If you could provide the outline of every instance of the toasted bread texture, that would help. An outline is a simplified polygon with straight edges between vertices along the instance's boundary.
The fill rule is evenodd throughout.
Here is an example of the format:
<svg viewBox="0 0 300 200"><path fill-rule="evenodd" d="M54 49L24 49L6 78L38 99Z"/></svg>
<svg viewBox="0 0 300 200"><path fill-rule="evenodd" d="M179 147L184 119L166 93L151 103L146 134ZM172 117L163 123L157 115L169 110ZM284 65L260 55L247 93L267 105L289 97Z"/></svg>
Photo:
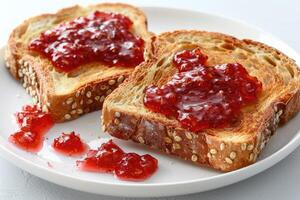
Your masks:
<svg viewBox="0 0 300 200"><path fill-rule="evenodd" d="M112 92L119 84L123 82L128 75L133 71L133 67L125 67L117 66L111 67L99 62L88 63L81 66L69 73L58 72L52 65L50 60L39 54L28 50L28 46L29 42L38 37L44 31L51 29L61 23L72 20L81 16L86 16L97 10L102 11L122 14L130 18L133 23L132 32L137 36L141 37L145 42L144 58L147 60L151 53L151 38L153 34L147 31L147 21L144 13L140 10L132 6L124 4L118 4L105 3L86 7L76 6L63 9L54 14L45 14L28 19L14 29L10 36L6 51L6 60L7 66L13 76L22 83L27 92L32 96L35 103L42 107L44 111L49 111L56 122L74 119L85 113L100 109L106 96Z"/></svg>
<svg viewBox="0 0 300 200"><path fill-rule="evenodd" d="M104 103L102 119L104 130L113 136L123 139L137 142L196 163L202 165L222 171L232 171L249 165L255 162L268 141L275 131L280 122L286 122L296 114L300 108L300 73L299 69L293 60L277 50L264 44L250 40L240 40L224 34L201 31L177 31L164 33L158 36L154 43L154 57L138 67L130 78L108 96ZM263 87L256 103L243 107L240 120L237 125L219 129L208 129L195 133L182 128L177 120L158 113L151 112L143 105L144 91L149 84L160 86L168 81L177 70L172 64L173 55L177 52L186 49L193 49L199 46L203 53L208 55L208 65L212 66L225 63L239 63L243 65L251 76L257 77L262 83Z"/></svg>

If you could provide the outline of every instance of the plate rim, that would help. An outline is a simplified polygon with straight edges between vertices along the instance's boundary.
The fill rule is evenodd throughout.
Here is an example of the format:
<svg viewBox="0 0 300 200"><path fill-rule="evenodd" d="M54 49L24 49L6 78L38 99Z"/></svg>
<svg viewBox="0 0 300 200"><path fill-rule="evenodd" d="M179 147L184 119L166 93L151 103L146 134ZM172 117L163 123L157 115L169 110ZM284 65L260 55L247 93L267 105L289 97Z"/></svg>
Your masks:
<svg viewBox="0 0 300 200"><path fill-rule="evenodd" d="M50 175L57 178L64 177L64 179L68 179L68 182L73 181L92 184L96 184L116 187L120 188L134 188L138 189L143 188L147 188L183 186L187 186L195 184L199 184L202 182L216 181L222 179L224 180L235 175L240 175L242 178L235 179L212 188L203 190L199 189L200 192L218 188L238 182L260 173L279 162L297 148L300 144L300 127L295 136L286 144L269 156L251 165L234 171L191 180L179 181L175 181L171 183L163 182L165 183L145 183L141 184L137 182L133 184L125 181L113 183L111 182L101 181L94 179L87 181L81 178L72 176L39 164L34 163L34 162L23 157L5 147L5 143L0 140L0 148L1 156L12 163L16 166L34 175L62 186L87 192L101 194L107 194L102 191L100 192L94 192L66 185L62 183L63 181L53 180L56 178L49 178ZM169 7L165 6L148 6L138 5L142 10L161 9L183 12L190 12L228 21L247 27L249 29L253 30L257 33L261 33L265 35L278 43L283 44L283 49L290 52L288 55L294 59L295 59L298 64L300 61L300 57L296 50L291 47L280 39L258 27L247 23L242 20L229 17L214 13L211 13L190 8L180 8L172 6ZM184 192L174 191L176 192L169 192L165 195L157 195L160 196L166 196L193 193L198 191ZM123 196L134 197L148 197L157 196L152 194L138 195L131 194L126 195L122 194ZM47 173L47 179L39 174L39 172L43 172ZM119 194L109 194L115 196L120 196ZM290 55L291 52L294 55Z"/></svg>

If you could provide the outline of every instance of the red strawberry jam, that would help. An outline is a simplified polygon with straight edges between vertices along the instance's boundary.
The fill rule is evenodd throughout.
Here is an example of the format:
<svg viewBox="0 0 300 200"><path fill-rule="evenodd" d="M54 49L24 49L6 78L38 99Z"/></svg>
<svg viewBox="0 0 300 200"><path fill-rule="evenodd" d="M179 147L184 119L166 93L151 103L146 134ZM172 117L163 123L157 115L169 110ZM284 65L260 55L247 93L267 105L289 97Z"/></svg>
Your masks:
<svg viewBox="0 0 300 200"><path fill-rule="evenodd" d="M41 53L49 59L58 70L68 72L83 64L95 61L99 61L112 66L135 67L144 60L143 54L144 52L144 41L140 38L134 35L131 31L133 23L129 18L123 15L96 11L95 12L86 17L80 17L68 22L65 22L50 30L48 30L40 34L39 38L33 40L29 45L29 49Z"/></svg>
<svg viewBox="0 0 300 200"><path fill-rule="evenodd" d="M141 156L135 153L126 153L121 157L121 161L118 164L115 169L115 176L122 180L142 180L146 179L152 175L157 169L158 160L147 154Z"/></svg>
<svg viewBox="0 0 300 200"><path fill-rule="evenodd" d="M141 156L137 154L133 153L126 153L110 139L107 143L103 143L98 150L89 150L85 159L81 161L77 161L77 165L79 169L86 171L97 172L107 172L114 173L117 178L124 180L128 180L137 181L146 179L152 175L156 171L157 167L157 159L147 154Z"/></svg>
<svg viewBox="0 0 300 200"><path fill-rule="evenodd" d="M83 154L87 149L87 145L81 140L80 135L76 135L74 131L68 134L64 133L63 133L57 138L55 138L52 144L52 146L54 149L56 151L62 154L70 156L77 156Z"/></svg>
<svg viewBox="0 0 300 200"><path fill-rule="evenodd" d="M231 63L212 66L208 66L206 63L208 57L201 52L199 48L192 50L186 50L176 53L173 59L173 64L178 70L168 82L160 87L153 85L148 86L145 91L144 101L144 105L151 110L155 112L161 113L169 117L175 117L181 123L182 127L194 132L209 128L222 128L236 122L241 112L241 108L246 105L255 101L262 89L262 84L256 77L250 76L244 67L238 63Z"/></svg>
<svg viewBox="0 0 300 200"><path fill-rule="evenodd" d="M87 154L87 157L83 160L85 161L78 161L77 164L80 168L86 171L99 172L112 172L117 164L121 159L124 153L124 151L111 140L110 139L107 143L103 143L99 149L95 150L89 150Z"/></svg>
<svg viewBox="0 0 300 200"><path fill-rule="evenodd" d="M15 114L17 123L18 123L20 130L13 134L9 138L10 142L11 142L20 148L30 152L37 152L41 149L44 137L47 132L54 124L54 122L49 114L43 112L36 107L38 106L30 106L28 105L23 107L22 111Z"/></svg>
<svg viewBox="0 0 300 200"><path fill-rule="evenodd" d="M9 141L11 142L21 149L34 153L39 151L42 147L43 141L43 136L39 135L41 134L35 134L37 133L28 131L21 130L19 130L13 134L9 137Z"/></svg>

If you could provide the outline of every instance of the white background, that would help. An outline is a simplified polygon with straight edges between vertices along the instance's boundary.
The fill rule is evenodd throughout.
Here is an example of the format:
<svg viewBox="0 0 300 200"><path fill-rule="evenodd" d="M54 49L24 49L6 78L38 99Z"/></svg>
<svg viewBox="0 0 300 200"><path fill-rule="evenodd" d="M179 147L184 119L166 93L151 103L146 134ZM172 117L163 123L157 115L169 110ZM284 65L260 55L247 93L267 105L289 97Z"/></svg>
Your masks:
<svg viewBox="0 0 300 200"><path fill-rule="evenodd" d="M293 48L300 52L300 1L294 0L264 0L239 1L237 0L206 0L190 1L186 0L172 1L161 0L157 1L126 1L136 5L145 5L174 7L191 9L218 14L242 20L259 27L273 34L287 43ZM163 198L164 199L180 199L223 200L270 199L274 200L289 199L300 199L300 148L299 148L280 163L268 170L247 180L224 188L208 192L191 195L177 197ZM109 197L90 194L76 191L53 184L33 176L17 168L6 161L0 158L0 200L84 200L117 199L114 197ZM10 31L27 17L46 12L52 12L60 8L78 3L96 3L101 1L78 1L66 0L62 1L58 0L47 1L29 0L7 0L2 2L0 9L0 44L4 45Z"/></svg>

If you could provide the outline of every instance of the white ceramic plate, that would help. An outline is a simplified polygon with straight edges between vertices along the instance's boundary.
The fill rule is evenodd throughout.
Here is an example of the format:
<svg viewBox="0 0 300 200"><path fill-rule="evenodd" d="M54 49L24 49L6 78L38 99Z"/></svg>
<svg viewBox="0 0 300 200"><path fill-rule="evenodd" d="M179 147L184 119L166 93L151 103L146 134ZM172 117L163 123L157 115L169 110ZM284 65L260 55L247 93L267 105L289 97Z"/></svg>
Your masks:
<svg viewBox="0 0 300 200"><path fill-rule="evenodd" d="M48 140L45 140L43 150L37 154L31 154L23 151L16 148L7 141L8 136L15 130L16 126L12 117L13 113L21 109L21 106L31 102L30 98L23 89L8 73L5 69L2 49L0 59L0 91L2 91L0 101L0 149L1 155L19 167L35 175L52 182L71 188L84 191L106 195L140 197L161 196L180 195L210 190L237 182L252 176L270 167L280 161L295 149L300 144L300 135L299 128L300 114L285 126L279 129L276 134L271 140L257 163L245 168L229 173L221 173L211 170L195 166L191 164L159 153L130 142L122 141L115 139L118 144L126 150L141 153L149 153L159 159L159 170L149 180L142 182L131 182L119 181L109 174L101 174L81 172L75 169L75 159L61 156L53 152L50 145L54 138L58 136L62 131L66 132L74 130L81 135L86 142L93 148L97 147L103 142L110 138L101 131L99 120L100 118L100 112L95 112L84 116L79 119L63 124L58 124L47 134ZM239 38L249 38L264 42L281 50L285 53L299 62L300 60L296 53L289 47L277 39L259 30L241 22L218 16L191 11L163 8L143 7L148 17L149 29L157 33L164 31L168 31L178 29L201 29L221 32L233 35ZM53 167L48 166L49 161Z"/></svg>

